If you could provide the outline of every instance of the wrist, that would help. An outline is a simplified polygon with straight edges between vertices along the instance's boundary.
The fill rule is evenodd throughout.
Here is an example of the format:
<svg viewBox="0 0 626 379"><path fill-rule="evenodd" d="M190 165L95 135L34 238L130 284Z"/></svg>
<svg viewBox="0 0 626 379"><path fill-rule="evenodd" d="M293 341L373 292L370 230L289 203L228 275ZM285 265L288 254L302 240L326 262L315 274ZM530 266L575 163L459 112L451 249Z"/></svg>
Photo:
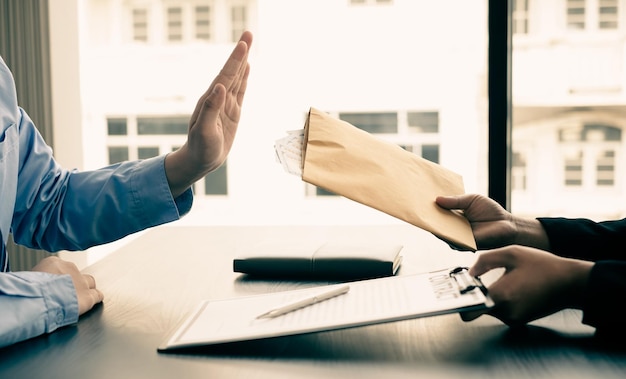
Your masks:
<svg viewBox="0 0 626 379"><path fill-rule="evenodd" d="M185 164L186 160L183 151L183 147L167 155L164 162L167 181L173 197L176 198L188 189L195 181L199 180L202 176L198 174L196 170L192 170L193 165Z"/></svg>
<svg viewBox="0 0 626 379"><path fill-rule="evenodd" d="M514 217L513 221L516 226L516 233L513 243L540 249L546 251L550 251L550 243L546 232L541 223L536 219L522 218Z"/></svg>

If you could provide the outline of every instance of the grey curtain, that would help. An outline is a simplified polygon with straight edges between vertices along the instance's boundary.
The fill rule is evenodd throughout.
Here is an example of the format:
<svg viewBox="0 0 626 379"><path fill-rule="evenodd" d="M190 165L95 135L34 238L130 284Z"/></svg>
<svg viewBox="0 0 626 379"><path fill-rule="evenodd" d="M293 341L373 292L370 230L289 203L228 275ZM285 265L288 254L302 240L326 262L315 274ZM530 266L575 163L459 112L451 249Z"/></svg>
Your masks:
<svg viewBox="0 0 626 379"><path fill-rule="evenodd" d="M19 104L30 116L48 144L53 145L50 65L49 40L48 0L0 0L0 54L11 70L15 78ZM50 254L44 251L30 249L17 245L9 238L8 249L10 266L13 271L28 270L40 260Z"/></svg>

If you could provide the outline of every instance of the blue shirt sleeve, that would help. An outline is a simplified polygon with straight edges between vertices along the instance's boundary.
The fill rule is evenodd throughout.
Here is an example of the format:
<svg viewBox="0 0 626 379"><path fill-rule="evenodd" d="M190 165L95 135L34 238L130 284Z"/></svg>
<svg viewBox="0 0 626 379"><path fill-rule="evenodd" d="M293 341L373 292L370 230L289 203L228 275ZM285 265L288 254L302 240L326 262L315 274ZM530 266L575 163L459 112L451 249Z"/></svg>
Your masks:
<svg viewBox="0 0 626 379"><path fill-rule="evenodd" d="M0 209L0 237L5 245L10 233L17 244L52 252L62 250L83 250L89 247L113 241L135 232L176 220L189 211L192 205L191 188L174 200L171 194L164 168L165 155L141 161L124 162L97 170L83 172L62 168L53 157L52 150L45 142L26 112L18 106L13 77L0 56L0 198L2 202ZM0 273L0 347L46 333L78 320L78 305L71 277L34 272Z"/></svg>
<svg viewBox="0 0 626 379"><path fill-rule="evenodd" d="M192 204L192 195L190 189L176 200L172 197L165 171L165 155L144 160L123 162L96 170L86 171L68 170L61 168L52 156L52 152L34 126L27 114L22 113L19 131L20 168L17 186L15 206L11 227L15 242L30 247L54 252L61 250L80 250L119 239L135 232L176 220L189 211Z"/></svg>
<svg viewBox="0 0 626 379"><path fill-rule="evenodd" d="M78 319L78 305L74 287L70 275L58 275L39 272L0 273L0 326L0 347L2 347L46 333L52 332L60 327L75 323Z"/></svg>

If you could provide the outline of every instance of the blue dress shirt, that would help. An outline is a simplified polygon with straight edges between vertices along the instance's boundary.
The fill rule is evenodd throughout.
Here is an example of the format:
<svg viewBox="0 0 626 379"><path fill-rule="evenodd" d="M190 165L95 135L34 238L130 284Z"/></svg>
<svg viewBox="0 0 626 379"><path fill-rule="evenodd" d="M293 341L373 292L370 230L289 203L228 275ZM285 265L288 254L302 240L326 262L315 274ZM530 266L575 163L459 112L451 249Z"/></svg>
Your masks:
<svg viewBox="0 0 626 379"><path fill-rule="evenodd" d="M52 252L63 250L83 250L92 246L113 241L140 230L176 220L190 210L193 197L190 189L174 200L171 194L164 169L165 155L145 160L121 163L93 171L65 170L54 160L51 149L45 142L28 115L18 106L15 86L11 72L0 56L0 235L2 239L1 249L5 251L8 237L12 232L14 241L19 244ZM37 272L0 272L0 347L36 336L76 322L78 318L78 306L75 291L69 275L55 275Z"/></svg>

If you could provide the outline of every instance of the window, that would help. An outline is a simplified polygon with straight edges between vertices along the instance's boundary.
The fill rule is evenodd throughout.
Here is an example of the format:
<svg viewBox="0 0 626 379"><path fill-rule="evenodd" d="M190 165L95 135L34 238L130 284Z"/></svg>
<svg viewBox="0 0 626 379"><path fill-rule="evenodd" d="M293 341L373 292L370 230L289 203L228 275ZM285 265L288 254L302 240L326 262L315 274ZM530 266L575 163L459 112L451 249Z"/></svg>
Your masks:
<svg viewBox="0 0 626 379"><path fill-rule="evenodd" d="M137 119L137 134L142 135L186 135L188 130L189 118L185 117L141 117Z"/></svg>
<svg viewBox="0 0 626 379"><path fill-rule="evenodd" d="M573 148L575 149L564 149L564 166L565 176L564 182L565 186L582 186L583 182L583 152L579 149Z"/></svg>
<svg viewBox="0 0 626 379"><path fill-rule="evenodd" d="M623 200L626 195L625 159L626 145L622 135L626 129L626 115L622 106L624 58L619 6L624 3L616 0L565 0L562 9L544 1L528 2L533 9L528 16L538 15L530 23L533 27L533 39L513 39L511 68L512 116L510 184L511 190L510 211L528 216L584 217L596 220L620 218L626 211ZM564 17L564 27L555 27L554 20Z"/></svg>
<svg viewBox="0 0 626 379"><path fill-rule="evenodd" d="M167 37L169 42L176 41L181 41L183 38L183 27L182 8L178 7L168 7L167 10Z"/></svg>
<svg viewBox="0 0 626 379"><path fill-rule="evenodd" d="M108 135L126 135L127 133L127 128L126 119L121 118L119 119L115 118L111 118L107 120L107 125Z"/></svg>
<svg viewBox="0 0 626 379"><path fill-rule="evenodd" d="M528 34L528 0L512 0L513 3L512 8L512 24L513 34Z"/></svg>
<svg viewBox="0 0 626 379"><path fill-rule="evenodd" d="M139 147L138 150L138 158L141 159L146 159L158 156L160 152L159 151L159 147L157 146L150 146L148 147Z"/></svg>
<svg viewBox="0 0 626 379"><path fill-rule="evenodd" d="M247 7L243 5L237 5L231 7L231 42L236 42L244 31L247 29Z"/></svg>
<svg viewBox="0 0 626 379"><path fill-rule="evenodd" d="M107 143L109 164L136 159L146 159L158 156L178 149L186 141L188 129L189 117L175 116L139 116L130 116L126 117L107 117ZM227 165L225 162L221 167L193 185L194 192L209 195L228 195Z"/></svg>
<svg viewBox="0 0 626 379"><path fill-rule="evenodd" d="M211 8L208 6L195 6L195 38L199 40L211 40Z"/></svg>
<svg viewBox="0 0 626 379"><path fill-rule="evenodd" d="M527 189L526 174L526 162L525 155L520 152L514 152L512 156L512 171L511 175L512 187L512 191L523 191Z"/></svg>
<svg viewBox="0 0 626 379"><path fill-rule="evenodd" d="M204 189L203 193L206 195L228 195L227 168L227 162L224 162L218 169L206 175L203 181L204 183Z"/></svg>
<svg viewBox="0 0 626 379"><path fill-rule="evenodd" d="M568 30L569 29L581 30L585 28L585 0L567 0L566 7L566 16Z"/></svg>
<svg viewBox="0 0 626 379"><path fill-rule="evenodd" d="M619 4L618 0L567 0L566 5L566 21L568 30L582 30L586 29L609 30L618 29L619 23L619 14L618 10ZM514 21L515 23L515 13L513 13Z"/></svg>
<svg viewBox="0 0 626 379"><path fill-rule="evenodd" d="M128 147L113 146L109 146L108 149L108 156L109 164L113 164L123 162L129 160L129 151Z"/></svg>
<svg viewBox="0 0 626 379"><path fill-rule="evenodd" d="M262 46L254 45L250 58L254 67L276 70L284 80L274 81L270 92L262 90L263 85L248 92L238 138L227 164L193 184L198 202L219 205L219 211L207 216L215 223L228 210L233 219L246 220L240 199L258 199L259 207L277 205L289 208L267 215L274 222L280 215L300 223L311 212L334 211L358 223L369 222L378 215L343 212L352 204L317 188L304 191L302 180L294 180L274 165L271 142L256 138L256 132L265 138L280 137L286 130L300 128L308 106L331 110L335 118L342 118L411 153L442 165L463 176L466 190L486 193L487 185L487 62L487 2L480 0L456 0L453 8L443 3L430 0L395 1L391 0L331 1L176 0L93 0L85 3L81 54L81 86L84 95L85 135L93 136L85 150L90 156L86 166L123 160L145 159L166 153L186 142L187 116L232 47L242 30L252 30ZM146 46L133 41L132 9L142 9ZM278 114L272 111L274 102L289 105L281 108ZM455 28L464 31L450 38L448 31ZM285 50L289 50L277 61L276 52ZM298 17L305 6L308 17ZM254 75L257 81L272 77Z"/></svg>
<svg viewBox="0 0 626 379"><path fill-rule="evenodd" d="M597 171L596 185L600 187L603 186L615 186L615 180L616 155L614 150L607 150L599 152L596 161L596 173Z"/></svg>
<svg viewBox="0 0 626 379"><path fill-rule="evenodd" d="M388 133L397 133L398 128L397 113L340 113L339 118L361 129L373 134Z"/></svg>
<svg viewBox="0 0 626 379"><path fill-rule="evenodd" d="M125 11L130 12L132 25L131 41L151 42L155 44L181 44L198 41L219 43L236 42L243 31L249 29L250 19L250 11L252 0L129 0L122 3L130 3ZM145 6L147 2L151 6ZM155 25L163 27L149 26Z"/></svg>
<svg viewBox="0 0 626 379"><path fill-rule="evenodd" d="M599 0L598 13L598 25L599 29L618 29L618 0Z"/></svg>
<svg viewBox="0 0 626 379"><path fill-rule="evenodd" d="M599 124L590 123L579 127L572 127L560 130L560 138L564 155L564 184L568 187L586 187L590 189L597 187L611 187L615 185L616 165L616 150L620 148L621 130L615 127Z"/></svg>
<svg viewBox="0 0 626 379"><path fill-rule="evenodd" d="M138 9L133 9L132 11L133 41L148 42L148 14L147 9L140 8Z"/></svg>
<svg viewBox="0 0 626 379"><path fill-rule="evenodd" d="M423 145L422 147L421 154L420 154L423 158L435 163L439 163L439 145ZM419 152L414 152L419 154Z"/></svg>
<svg viewBox="0 0 626 379"><path fill-rule="evenodd" d="M438 133L439 129L439 113L435 111L429 111L425 112L408 112L407 116L408 126L412 133Z"/></svg>

